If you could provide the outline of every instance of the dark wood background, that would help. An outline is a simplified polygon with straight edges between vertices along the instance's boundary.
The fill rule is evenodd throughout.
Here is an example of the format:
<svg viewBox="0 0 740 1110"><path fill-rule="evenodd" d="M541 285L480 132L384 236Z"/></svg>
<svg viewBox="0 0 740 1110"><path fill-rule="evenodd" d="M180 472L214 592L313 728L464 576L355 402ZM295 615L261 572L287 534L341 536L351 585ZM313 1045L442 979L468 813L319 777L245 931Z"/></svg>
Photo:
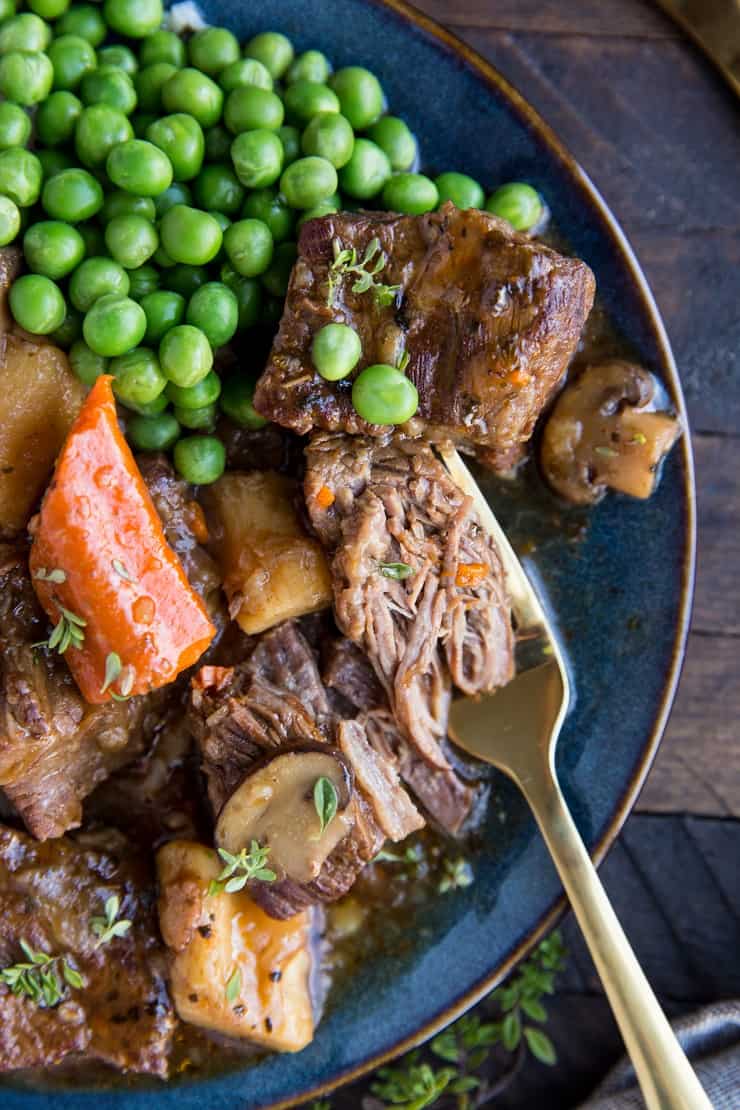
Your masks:
<svg viewBox="0 0 740 1110"><path fill-rule="evenodd" d="M638 810L740 817L740 585L740 241L740 104L705 58L651 0L416 0L416 6L448 27L491 61L539 111L583 166L619 219L641 262L665 320L687 397L697 472L699 539L697 587L693 623L681 685L663 745L638 803Z"/></svg>

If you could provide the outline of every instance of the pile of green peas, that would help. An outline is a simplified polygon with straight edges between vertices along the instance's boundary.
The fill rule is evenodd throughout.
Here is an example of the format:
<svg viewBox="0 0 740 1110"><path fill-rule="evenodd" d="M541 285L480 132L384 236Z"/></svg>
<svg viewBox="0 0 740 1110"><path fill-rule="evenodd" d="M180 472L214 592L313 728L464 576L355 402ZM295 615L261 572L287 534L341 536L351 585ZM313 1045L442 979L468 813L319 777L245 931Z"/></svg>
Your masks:
<svg viewBox="0 0 740 1110"><path fill-rule="evenodd" d="M225 449L215 432L220 412L242 427L257 429L268 423L253 408L254 377L239 373L223 380L214 368L214 353L241 332L279 321L301 226L308 219L343 209L374 207L421 215L450 200L460 207L484 207L524 231L542 218L543 203L532 186L510 182L486 198L481 185L465 174L450 172L432 178L416 171L419 150L405 121L388 113L378 78L360 65L334 70L324 54L312 49L298 55L284 34L263 31L242 46L228 29L210 26L185 37L166 28L161 0L103 0L102 4L31 0L18 12L15 0L0 0L0 246L20 241L28 271L13 283L8 299L14 319L28 332L48 336L67 351L73 371L88 386L103 372L113 375L115 395L126 411L126 434L136 450L172 450L175 467L185 479L199 485L215 481L225 469ZM398 367L366 367L353 383L352 400L358 413L372 423L398 424L410 418L419 403L415 388ZM325 379L333 382L349 375L362 354L354 330L332 324L315 337L313 363Z"/></svg>

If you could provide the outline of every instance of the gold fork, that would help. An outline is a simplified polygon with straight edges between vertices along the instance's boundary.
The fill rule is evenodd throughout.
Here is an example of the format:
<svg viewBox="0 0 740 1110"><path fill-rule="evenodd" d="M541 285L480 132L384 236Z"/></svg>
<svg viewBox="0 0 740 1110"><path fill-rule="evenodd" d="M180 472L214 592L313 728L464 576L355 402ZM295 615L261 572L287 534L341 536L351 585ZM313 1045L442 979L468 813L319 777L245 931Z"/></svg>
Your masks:
<svg viewBox="0 0 740 1110"><path fill-rule="evenodd" d="M672 1030L632 950L604 890L560 790L555 771L554 749L570 700L569 680L557 639L534 590L485 498L454 447L439 447L440 456L456 484L474 499L482 525L491 533L500 553L520 641L517 653L517 673L513 681L494 694L477 698L461 698L453 703L449 726L451 739L468 753L500 769L518 785L536 818L595 963L638 1078L648 1110L711 1110L711 1105Z"/></svg>

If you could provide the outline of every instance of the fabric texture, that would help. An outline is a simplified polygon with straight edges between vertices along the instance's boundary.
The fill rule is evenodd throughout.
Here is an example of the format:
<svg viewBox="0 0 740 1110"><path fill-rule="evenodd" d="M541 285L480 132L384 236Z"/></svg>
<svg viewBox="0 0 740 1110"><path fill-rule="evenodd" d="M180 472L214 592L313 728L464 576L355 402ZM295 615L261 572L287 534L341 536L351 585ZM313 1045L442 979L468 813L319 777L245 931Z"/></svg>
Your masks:
<svg viewBox="0 0 740 1110"><path fill-rule="evenodd" d="M740 1110L740 1000L732 1000L708 1006L675 1022L673 1027L682 1046L694 1065L698 1076L715 1110ZM607 1076L585 1103L581 1104L580 1110L642 1110L644 1104L631 1063L624 1057Z"/></svg>

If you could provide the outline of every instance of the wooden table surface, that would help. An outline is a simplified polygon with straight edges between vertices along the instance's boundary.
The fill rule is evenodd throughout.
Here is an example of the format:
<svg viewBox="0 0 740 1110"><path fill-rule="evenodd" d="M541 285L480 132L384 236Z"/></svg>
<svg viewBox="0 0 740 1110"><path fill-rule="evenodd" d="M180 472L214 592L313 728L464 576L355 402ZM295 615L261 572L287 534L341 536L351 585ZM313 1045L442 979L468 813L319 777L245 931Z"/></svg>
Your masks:
<svg viewBox="0 0 740 1110"><path fill-rule="evenodd" d="M740 587L740 326L740 104L705 58L651 0L418 0L415 4L464 39L488 59L527 97L584 167L616 215L636 251L665 320L688 402L697 474L699 539L697 583L693 622L682 680L665 739L637 807L642 810L740 817Z"/></svg>

